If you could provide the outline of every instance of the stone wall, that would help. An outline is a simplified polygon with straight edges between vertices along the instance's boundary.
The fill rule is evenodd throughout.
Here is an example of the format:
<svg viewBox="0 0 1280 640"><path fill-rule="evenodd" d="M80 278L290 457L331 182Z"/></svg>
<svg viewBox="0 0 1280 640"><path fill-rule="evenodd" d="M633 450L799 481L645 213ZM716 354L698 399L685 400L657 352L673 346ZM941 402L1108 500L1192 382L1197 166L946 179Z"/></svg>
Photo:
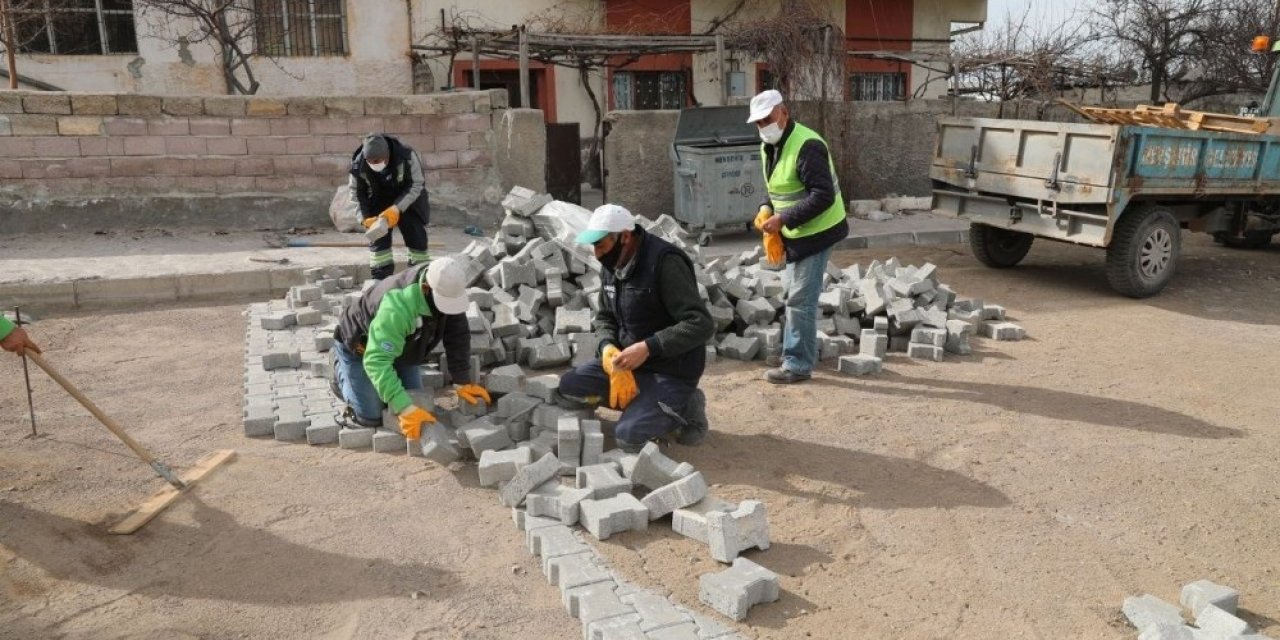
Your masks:
<svg viewBox="0 0 1280 640"><path fill-rule="evenodd" d="M604 143L605 201L626 206L634 214L655 218L662 214L672 214L674 206L674 164L670 154L679 112L674 110L652 111L614 111L606 116L607 135Z"/></svg>
<svg viewBox="0 0 1280 640"><path fill-rule="evenodd" d="M145 95L22 92L0 93L0 228L13 232L57 229L185 226L269 228L327 224L327 207L334 189L345 182L350 158L365 133L383 132L397 136L421 153L433 209L433 222L492 222L499 219L503 182L495 160L496 129L507 106L504 90L406 96L340 97L149 96ZM503 138L528 138L526 146L546 145L529 126L505 129Z"/></svg>

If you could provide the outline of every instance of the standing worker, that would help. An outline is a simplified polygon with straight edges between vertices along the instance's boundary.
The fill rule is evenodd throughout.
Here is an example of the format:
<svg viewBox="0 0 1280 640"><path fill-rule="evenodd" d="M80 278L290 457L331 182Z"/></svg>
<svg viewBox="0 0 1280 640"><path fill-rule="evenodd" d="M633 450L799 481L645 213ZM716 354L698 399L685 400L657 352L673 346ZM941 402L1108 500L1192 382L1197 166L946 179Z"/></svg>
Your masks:
<svg viewBox="0 0 1280 640"><path fill-rule="evenodd" d="M25 330L0 314L0 348L6 351L22 355L25 350L29 350L40 355L43 351L32 341Z"/></svg>
<svg viewBox="0 0 1280 640"><path fill-rule="evenodd" d="M637 453L647 442L677 430L676 441L685 446L698 446L708 431L705 394L697 387L705 366L706 344L715 333L715 324L698 290L691 260L679 248L644 231L626 208L607 203L595 210L576 242L591 245L603 268L598 310L592 326L601 339L598 357L569 371L560 379L557 402L569 408L598 402L607 395L609 405L623 411L614 433L620 449Z"/></svg>
<svg viewBox="0 0 1280 640"><path fill-rule="evenodd" d="M416 151L393 136L371 134L366 136L361 147L354 152L350 168L349 187L352 199L358 206L363 225L369 229L381 219L389 229L398 227L408 250L408 263L410 267L429 261L427 227L430 211L422 163ZM395 271L390 230L386 234L369 243L372 279L380 280L389 276Z"/></svg>
<svg viewBox="0 0 1280 640"><path fill-rule="evenodd" d="M761 207L755 224L765 235L766 251L776 263L779 239L786 260L785 279L788 287L782 361L779 367L766 370L764 380L775 384L792 384L810 379L818 358L817 327L818 299L832 248L849 233L844 204L827 144L817 133L792 119L780 93L769 89L751 99L748 123L757 124L762 142L762 157L768 199Z"/></svg>
<svg viewBox="0 0 1280 640"><path fill-rule="evenodd" d="M490 395L481 387L471 383L470 333L465 314L469 301L465 268L452 258L445 257L407 270L368 289L344 311L335 330L330 359L334 372L332 392L348 404L347 416L359 427L381 427L384 404L399 416L400 431L409 439L419 439L422 424L437 421L427 410L414 404L408 391L422 389L420 368L433 348L443 341L450 376L458 385L457 394L460 399L475 405L480 399L490 402Z"/></svg>

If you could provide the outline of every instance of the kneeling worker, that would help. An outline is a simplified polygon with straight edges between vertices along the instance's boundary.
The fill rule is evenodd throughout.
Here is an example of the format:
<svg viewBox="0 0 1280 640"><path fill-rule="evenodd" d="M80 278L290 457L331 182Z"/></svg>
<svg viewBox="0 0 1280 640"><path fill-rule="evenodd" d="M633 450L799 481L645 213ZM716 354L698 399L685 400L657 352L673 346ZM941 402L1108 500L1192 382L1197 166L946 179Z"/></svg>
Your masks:
<svg viewBox="0 0 1280 640"><path fill-rule="evenodd" d="M422 425L437 421L429 411L414 404L408 391L422 389L420 368L433 348L443 340L451 379L459 382L458 397L474 405L480 399L491 401L487 391L471 382L470 335L465 313L469 304L465 269L459 262L447 257L414 267L382 281L366 291L344 311L335 332L331 356L334 372L333 393L348 404L346 416L359 427L381 427L384 404L399 416L401 432L409 439L419 439Z"/></svg>
<svg viewBox="0 0 1280 640"><path fill-rule="evenodd" d="M623 411L614 434L620 448L636 452L647 442L676 431L676 441L689 447L699 444L708 432L705 395L697 386L705 367L706 343L714 336L715 324L698 290L692 263L680 249L637 226L631 212L620 206L607 203L594 211L585 230L577 238L577 243L590 244L603 267L599 309L593 321L594 329L602 339L599 357L568 372L560 380L559 395L567 404L595 402L607 395L610 406Z"/></svg>

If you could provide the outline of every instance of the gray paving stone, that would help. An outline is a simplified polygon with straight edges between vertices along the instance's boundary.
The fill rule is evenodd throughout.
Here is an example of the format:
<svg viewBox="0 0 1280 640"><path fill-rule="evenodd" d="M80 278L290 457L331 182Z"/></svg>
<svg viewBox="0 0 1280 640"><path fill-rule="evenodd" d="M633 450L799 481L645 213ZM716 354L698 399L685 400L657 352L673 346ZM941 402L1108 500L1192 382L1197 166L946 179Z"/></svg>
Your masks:
<svg viewBox="0 0 1280 640"><path fill-rule="evenodd" d="M869 355L860 354L856 355L851 355L841 356L838 360L837 370L843 374L856 376L877 374L882 372L883 362L881 358ZM884 339L882 335L879 339Z"/></svg>
<svg viewBox="0 0 1280 640"><path fill-rule="evenodd" d="M696 628L690 615L676 606L668 599L650 591L641 591L619 597L622 602L633 607L641 618L639 625L642 631L649 632L659 629L676 625L686 624L693 629L696 638Z"/></svg>
<svg viewBox="0 0 1280 640"><path fill-rule="evenodd" d="M532 463L532 451L527 447L518 447L507 451L485 450L480 456L478 466L478 473L481 486L488 487L496 487L501 483L509 482L514 477L520 468Z"/></svg>
<svg viewBox="0 0 1280 640"><path fill-rule="evenodd" d="M298 368L301 364L301 353L297 350L290 351L273 351L262 354L262 363L263 369L268 371L285 368Z"/></svg>
<svg viewBox="0 0 1280 640"><path fill-rule="evenodd" d="M1149 594L1125 598L1122 607L1122 612L1133 626L1141 632L1150 626L1158 624L1179 625L1183 624L1183 619L1178 607Z"/></svg>
<svg viewBox="0 0 1280 640"><path fill-rule="evenodd" d="M601 454L598 463L613 463L617 465L622 476L628 479L632 479L633 470L638 459L638 455L625 452L620 449L613 449Z"/></svg>
<svg viewBox="0 0 1280 640"><path fill-rule="evenodd" d="M945 351L942 347L913 343L908 344L908 357L918 359L930 360L936 362L940 362L944 360L944 355Z"/></svg>
<svg viewBox="0 0 1280 640"><path fill-rule="evenodd" d="M510 482L503 486L500 492L500 501L505 506L514 507L519 505L530 491L557 476L560 470L560 462L554 454L548 453L532 464L520 468Z"/></svg>
<svg viewBox="0 0 1280 640"><path fill-rule="evenodd" d="M688 507L676 509L673 513L672 527L675 532L703 543L708 544L707 531L707 515L712 512L731 512L737 509L737 504L712 496L707 496L702 500Z"/></svg>
<svg viewBox="0 0 1280 640"><path fill-rule="evenodd" d="M655 520L671 513L677 509L690 506L698 502L707 496L708 488L706 481L700 472L694 472L675 481L652 491L643 498L642 502L648 510L650 519Z"/></svg>
<svg viewBox="0 0 1280 640"><path fill-rule="evenodd" d="M1180 597L1180 604L1190 610L1193 617L1198 615L1205 606L1211 604L1230 614L1235 614L1238 607L1240 594L1237 590L1204 579L1186 584L1182 589Z"/></svg>
<svg viewBox="0 0 1280 640"><path fill-rule="evenodd" d="M599 540L605 540L615 534L627 531L647 531L649 519L647 510L641 502L628 492L603 500L584 500L580 505L580 519L584 527Z"/></svg>
<svg viewBox="0 0 1280 640"><path fill-rule="evenodd" d="M769 530L766 507L762 502L754 500L744 500L732 511L710 511L706 513L707 541L712 559L725 563L732 562L741 552L753 548L766 550L770 547Z"/></svg>
<svg viewBox="0 0 1280 640"><path fill-rule="evenodd" d="M526 393L547 402L553 401L553 393L558 389L560 379L559 375L553 374L548 374L540 376L527 378L526 383Z"/></svg>
<svg viewBox="0 0 1280 640"><path fill-rule="evenodd" d="M1206 603L1195 617L1195 625L1203 633L1214 638L1228 638L1245 634L1249 632L1249 626L1245 621L1213 604Z"/></svg>
<svg viewBox="0 0 1280 640"><path fill-rule="evenodd" d="M556 424L557 438L557 452L561 467L561 475L573 475L580 464L581 458L582 434L580 420L575 416L563 416L558 419Z"/></svg>
<svg viewBox="0 0 1280 640"><path fill-rule="evenodd" d="M442 465L448 465L460 459L461 455L458 445L447 428L441 424L437 423L427 426L420 439L420 446L422 453L422 457Z"/></svg>
<svg viewBox="0 0 1280 640"><path fill-rule="evenodd" d="M580 517L580 504L582 500L590 498L590 490L573 488L562 485L558 480L551 480L538 487L527 495L525 500L527 511L532 515L542 516L556 519L563 524L570 526L576 525Z"/></svg>
<svg viewBox="0 0 1280 640"><path fill-rule="evenodd" d="M695 469L688 463L678 463L661 453L657 444L652 442L645 445L639 453L630 478L633 484L647 488L651 490L659 488L693 473Z"/></svg>
<svg viewBox="0 0 1280 640"><path fill-rule="evenodd" d="M251 437L273 436L276 419L275 406L269 403L248 405L245 410L244 431L246 436Z"/></svg>
<svg viewBox="0 0 1280 640"><path fill-rule="evenodd" d="M633 486L631 481L621 476L613 463L604 463L582 467L577 467L576 472L576 487L580 489L588 489L591 493L590 499L603 500L625 493L629 493Z"/></svg>
<svg viewBox="0 0 1280 640"><path fill-rule="evenodd" d="M486 387L492 394L506 394L518 392L524 384L525 378L525 373L521 367L515 364L497 367L489 371L486 378Z"/></svg>
<svg viewBox="0 0 1280 640"><path fill-rule="evenodd" d="M1025 336L1025 331L1020 325L1009 322L983 322L979 324L979 333L984 337L1000 341L1017 341L1022 340Z"/></svg>
<svg viewBox="0 0 1280 640"><path fill-rule="evenodd" d="M273 434L276 440L283 441L295 441L306 440L306 430L312 422L301 413L282 413L277 416L277 420L273 427Z"/></svg>
<svg viewBox="0 0 1280 640"><path fill-rule="evenodd" d="M334 420L332 416L324 416L322 417L312 418L312 424L306 430L306 437L308 444L313 445L333 444L338 442L340 427Z"/></svg>
<svg viewBox="0 0 1280 640"><path fill-rule="evenodd" d="M283 330L296 325L296 315L291 312L282 312L261 316L260 321L260 325L263 329L274 330Z"/></svg>
<svg viewBox="0 0 1280 640"><path fill-rule="evenodd" d="M343 449L350 449L354 450L365 449L370 449L372 446L372 441L375 429L369 428L344 428L339 431L339 446Z"/></svg>
<svg viewBox="0 0 1280 640"><path fill-rule="evenodd" d="M600 463L604 445L604 437L599 420L581 420L580 425L582 436L581 459L579 463L583 466L590 466Z"/></svg>
<svg viewBox="0 0 1280 640"><path fill-rule="evenodd" d="M458 436L477 457L490 450L498 451L512 447L514 443L510 437L508 429L503 425L497 425L487 416L483 416L468 423L458 429Z"/></svg>
<svg viewBox="0 0 1280 640"><path fill-rule="evenodd" d="M699 597L702 602L720 613L736 621L745 619L750 608L757 604L773 602L779 599L779 576L771 571L745 558L737 558L729 569L718 573L705 574L700 577Z"/></svg>

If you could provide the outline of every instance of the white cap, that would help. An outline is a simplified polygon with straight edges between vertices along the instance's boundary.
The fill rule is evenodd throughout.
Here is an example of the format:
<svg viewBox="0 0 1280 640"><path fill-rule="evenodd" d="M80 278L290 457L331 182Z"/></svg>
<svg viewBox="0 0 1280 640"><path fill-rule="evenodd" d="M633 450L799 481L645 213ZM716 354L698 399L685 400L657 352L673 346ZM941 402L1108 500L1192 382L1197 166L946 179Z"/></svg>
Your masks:
<svg viewBox="0 0 1280 640"><path fill-rule="evenodd" d="M783 98L779 91L771 89L762 92L753 97L750 103L750 113L747 123L753 123L770 115L774 108L783 103Z"/></svg>
<svg viewBox="0 0 1280 640"><path fill-rule="evenodd" d="M634 217L626 208L615 204L604 204L594 210L588 221L586 229L577 236L576 241L581 244L595 244L610 233L614 233L633 230L635 224Z"/></svg>
<svg viewBox="0 0 1280 640"><path fill-rule="evenodd" d="M426 277L436 309L445 315L455 315L465 313L469 305L469 297L467 291L467 276L465 268L454 258L444 257L432 261L427 269Z"/></svg>

